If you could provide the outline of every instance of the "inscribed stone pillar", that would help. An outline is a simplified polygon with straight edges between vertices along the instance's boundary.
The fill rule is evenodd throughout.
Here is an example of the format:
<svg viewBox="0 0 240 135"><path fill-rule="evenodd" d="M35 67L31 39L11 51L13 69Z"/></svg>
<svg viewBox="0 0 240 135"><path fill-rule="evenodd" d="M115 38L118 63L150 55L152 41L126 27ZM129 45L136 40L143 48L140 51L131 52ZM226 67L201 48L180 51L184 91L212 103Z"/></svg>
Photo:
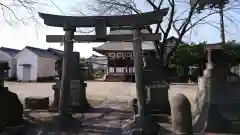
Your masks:
<svg viewBox="0 0 240 135"><path fill-rule="evenodd" d="M86 95L86 89L87 85L84 81L83 70L81 66L80 68L80 56L78 52L74 52L71 58L71 65L73 68L71 75L71 83L70 88L71 92L70 107L73 113L74 112L86 112L90 107L90 106L87 100Z"/></svg>
<svg viewBox="0 0 240 135"><path fill-rule="evenodd" d="M168 98L168 94L169 84L163 80L161 76L161 72L158 70L160 69L157 63L159 62L158 59L157 59L154 51L149 51L144 53L144 58L143 56L144 62L144 80L145 88L147 92L147 102L150 107L152 111L155 111L159 113L170 114L170 106Z"/></svg>

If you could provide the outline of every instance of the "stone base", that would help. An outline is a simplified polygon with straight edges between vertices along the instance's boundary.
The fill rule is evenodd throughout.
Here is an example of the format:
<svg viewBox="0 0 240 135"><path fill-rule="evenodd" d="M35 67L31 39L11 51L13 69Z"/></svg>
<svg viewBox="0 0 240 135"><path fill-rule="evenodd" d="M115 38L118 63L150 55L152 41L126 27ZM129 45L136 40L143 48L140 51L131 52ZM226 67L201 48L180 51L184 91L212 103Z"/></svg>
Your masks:
<svg viewBox="0 0 240 135"><path fill-rule="evenodd" d="M171 115L171 109L169 100L167 98L167 101L163 102L159 104L160 103L148 102L147 104L150 109L149 112L150 110L151 114L164 114ZM137 107L138 109L137 103L137 99L135 98L134 97L133 101L135 100L136 103L133 103L132 101L132 106L135 114L139 113L136 111L138 110Z"/></svg>
<svg viewBox="0 0 240 135"><path fill-rule="evenodd" d="M86 112L91 108L90 104L86 101L86 103L84 103L79 106L71 106L71 112L74 113L85 113Z"/></svg>
<svg viewBox="0 0 240 135"><path fill-rule="evenodd" d="M171 114L171 110L169 101L168 100L164 103L160 104L149 104L150 108L151 108L151 112L154 114L166 114L170 115Z"/></svg>
<svg viewBox="0 0 240 135"><path fill-rule="evenodd" d="M48 109L49 107L49 97L26 97L25 100L25 108L27 109L31 109L35 110L40 109Z"/></svg>
<svg viewBox="0 0 240 135"><path fill-rule="evenodd" d="M128 124L125 128L124 126L123 133L125 135L159 135L161 134L160 129L161 129L159 124L156 122L152 116L153 115L147 115L149 116L145 116L145 118L142 118L138 116L136 116L133 122Z"/></svg>
<svg viewBox="0 0 240 135"><path fill-rule="evenodd" d="M71 113L85 113L91 108L90 104L86 101L86 103L84 103L79 106L71 106L70 109ZM49 110L49 112L54 112L54 113L58 112L58 107L56 106L51 106Z"/></svg>

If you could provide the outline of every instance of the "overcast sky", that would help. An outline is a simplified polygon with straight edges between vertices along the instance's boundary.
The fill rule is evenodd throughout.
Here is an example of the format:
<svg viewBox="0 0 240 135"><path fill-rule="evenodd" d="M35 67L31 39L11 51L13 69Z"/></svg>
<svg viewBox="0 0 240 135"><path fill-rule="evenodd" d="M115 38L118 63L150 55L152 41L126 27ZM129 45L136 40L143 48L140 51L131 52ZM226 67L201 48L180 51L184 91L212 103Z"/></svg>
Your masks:
<svg viewBox="0 0 240 135"><path fill-rule="evenodd" d="M40 24L33 21L26 21L26 24L20 24L12 26L5 22L4 23L4 18L1 13L0 19L1 17L0 24L0 35L1 39L0 42L0 46L12 48L21 49L27 46L31 46L41 48L46 48L50 47L63 50L63 47L60 47L60 43L49 44L45 42L45 38L47 34L62 34L64 33L62 28L56 28L44 26L44 25L41 19L37 19L40 23ZM84 0L41 0L41 4L36 5L36 11L55 14L63 15L63 13L69 15L75 15L79 14L75 11L79 10L87 15L92 15L87 10L87 2ZM186 42L195 42L206 41L212 43L220 42L220 35L219 31L215 28L208 25L197 27L192 34L191 39L188 33L183 40ZM87 57L91 56L93 52L91 47L95 47L102 44L100 43L84 43L82 44L75 44L74 49L75 51L79 51L82 57ZM239 32L234 25L229 23L229 21L226 21L227 30L232 33L226 33L226 40L235 40L240 39L240 35ZM143 0L138 0L138 6L143 10L148 10L149 8ZM16 14L19 16L27 15L27 11L22 9L15 9ZM219 21L219 16L215 16L210 19L214 21ZM237 13L231 13L231 15L237 18ZM170 36L174 36L176 34L171 31ZM9 11L5 11L5 15L9 13ZM238 29L240 26L238 23ZM55 5L58 7L56 9ZM238 18L240 21L240 16Z"/></svg>

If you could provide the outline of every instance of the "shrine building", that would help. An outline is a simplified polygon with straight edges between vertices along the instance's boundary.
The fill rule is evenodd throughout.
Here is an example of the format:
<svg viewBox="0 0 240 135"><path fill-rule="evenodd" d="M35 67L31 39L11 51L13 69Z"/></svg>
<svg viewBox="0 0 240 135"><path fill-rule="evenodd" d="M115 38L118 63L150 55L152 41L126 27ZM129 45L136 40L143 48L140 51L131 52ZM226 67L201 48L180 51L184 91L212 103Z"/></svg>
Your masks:
<svg viewBox="0 0 240 135"><path fill-rule="evenodd" d="M105 77L105 81L134 81L134 72L134 68L133 49L133 45L131 41L127 42L110 42L108 41L101 45L93 48L93 51L97 52L107 57L108 61L107 69ZM120 28L116 27L112 27L114 28L110 28L110 32L109 35L124 34L132 34L132 31L127 27L122 27ZM142 50L145 51L154 51L154 47L153 42L149 41L144 41L146 42L142 42ZM147 33L147 30L142 30L142 33Z"/></svg>

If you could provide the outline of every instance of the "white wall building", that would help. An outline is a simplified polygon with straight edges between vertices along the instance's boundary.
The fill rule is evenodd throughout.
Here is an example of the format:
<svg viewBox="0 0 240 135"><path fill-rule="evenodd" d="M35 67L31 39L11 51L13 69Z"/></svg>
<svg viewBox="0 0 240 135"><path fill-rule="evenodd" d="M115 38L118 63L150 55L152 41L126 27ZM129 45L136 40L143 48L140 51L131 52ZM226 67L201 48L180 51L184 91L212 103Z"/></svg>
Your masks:
<svg viewBox="0 0 240 135"><path fill-rule="evenodd" d="M106 56L99 56L93 55L89 58L89 62L92 64L92 68L95 69L101 69L106 70L108 66L107 63L108 65L108 60Z"/></svg>
<svg viewBox="0 0 240 135"><path fill-rule="evenodd" d="M59 56L55 55L47 50L31 47L27 46L18 54L16 55L17 65L17 79L20 81L36 81L39 79L43 78L54 77L55 75L55 61L59 59Z"/></svg>
<svg viewBox="0 0 240 135"><path fill-rule="evenodd" d="M0 50L0 61L7 62L8 62L10 69L10 71L9 69L5 76L7 78L12 79L16 78L16 72L17 68L16 64L17 64L15 56L20 52L20 50L14 49L3 47L1 47Z"/></svg>

